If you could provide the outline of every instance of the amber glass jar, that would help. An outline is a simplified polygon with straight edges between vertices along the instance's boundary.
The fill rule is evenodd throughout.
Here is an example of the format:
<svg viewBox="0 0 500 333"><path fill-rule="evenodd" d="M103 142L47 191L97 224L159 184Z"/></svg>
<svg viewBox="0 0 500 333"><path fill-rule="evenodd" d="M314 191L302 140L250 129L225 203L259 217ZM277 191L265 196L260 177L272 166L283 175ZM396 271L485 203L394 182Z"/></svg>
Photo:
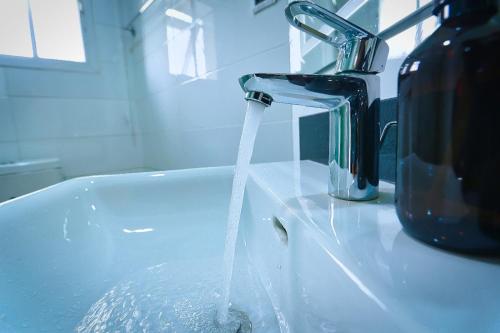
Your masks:
<svg viewBox="0 0 500 333"><path fill-rule="evenodd" d="M398 88L398 157L396 191L396 205L398 216L408 234L427 243L446 249L470 253L500 255L500 27L497 0L435 0L434 13L439 16L442 25L407 57L400 70Z"/></svg>

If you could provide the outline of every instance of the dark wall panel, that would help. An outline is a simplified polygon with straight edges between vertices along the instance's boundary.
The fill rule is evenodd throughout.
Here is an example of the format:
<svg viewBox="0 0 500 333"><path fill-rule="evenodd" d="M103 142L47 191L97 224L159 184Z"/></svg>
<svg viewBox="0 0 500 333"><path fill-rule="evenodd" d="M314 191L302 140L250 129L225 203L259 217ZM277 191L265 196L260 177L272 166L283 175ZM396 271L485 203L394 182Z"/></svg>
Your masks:
<svg viewBox="0 0 500 333"><path fill-rule="evenodd" d="M325 164L328 162L329 128L329 114L327 112L316 115L303 117L299 120L300 139L300 149L301 159L306 160L311 160ZM380 179L392 182L395 182L396 162L397 129L394 126L388 133L385 141L380 148ZM397 114L397 98L384 100L381 103L381 110L380 114L381 130L388 121L396 120Z"/></svg>

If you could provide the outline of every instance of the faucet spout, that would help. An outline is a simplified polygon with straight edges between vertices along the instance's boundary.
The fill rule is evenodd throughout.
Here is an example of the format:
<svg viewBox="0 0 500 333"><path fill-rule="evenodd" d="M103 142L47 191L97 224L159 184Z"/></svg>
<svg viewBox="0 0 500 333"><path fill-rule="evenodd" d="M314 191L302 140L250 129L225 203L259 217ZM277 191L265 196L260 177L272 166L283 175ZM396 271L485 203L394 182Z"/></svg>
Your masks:
<svg viewBox="0 0 500 333"><path fill-rule="evenodd" d="M320 108L326 109L330 114L329 165L330 169L329 192L334 197L349 200L368 200L376 198L378 194L378 179L379 115L379 84L378 77L373 74L352 72L333 75L273 74L263 73L244 75L238 80L246 95L246 99L256 101L270 106L272 102Z"/></svg>
<svg viewBox="0 0 500 333"><path fill-rule="evenodd" d="M264 94L266 100L270 100L268 106L272 102L321 108L333 109L344 103L347 97L351 95L356 88L361 88L360 80L348 76L334 75L317 75L256 73L242 76L239 80L240 85L246 94L246 99L255 100L255 96L259 102L261 97L259 94Z"/></svg>

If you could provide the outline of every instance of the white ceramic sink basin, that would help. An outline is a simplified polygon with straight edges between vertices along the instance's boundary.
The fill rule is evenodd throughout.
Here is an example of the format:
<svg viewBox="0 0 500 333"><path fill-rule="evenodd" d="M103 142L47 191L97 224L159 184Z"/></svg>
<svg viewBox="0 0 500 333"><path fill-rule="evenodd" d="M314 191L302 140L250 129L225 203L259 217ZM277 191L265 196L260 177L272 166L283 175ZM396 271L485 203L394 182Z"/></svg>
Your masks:
<svg viewBox="0 0 500 333"><path fill-rule="evenodd" d="M89 177L71 180L0 205L0 333L34 332L205 332L197 326L198 317L205 313L196 308L202 304L216 304L221 288L221 273L227 211L231 187L233 167L125 175ZM257 332L279 332L272 308L254 273L249 272L245 251L239 251L235 273L234 304L249 315Z"/></svg>
<svg viewBox="0 0 500 333"><path fill-rule="evenodd" d="M206 313L200 310L199 304L214 304L219 297L226 219L233 168L224 167L159 173L91 177L71 180L0 205L0 332L205 332L198 324ZM233 306L247 313L257 332L500 332L500 263L464 257L431 248L412 239L402 232L393 207L393 185L382 183L380 200L364 203L356 203L332 199L327 194L327 167L312 162L257 164L252 169L244 205L232 298Z"/></svg>

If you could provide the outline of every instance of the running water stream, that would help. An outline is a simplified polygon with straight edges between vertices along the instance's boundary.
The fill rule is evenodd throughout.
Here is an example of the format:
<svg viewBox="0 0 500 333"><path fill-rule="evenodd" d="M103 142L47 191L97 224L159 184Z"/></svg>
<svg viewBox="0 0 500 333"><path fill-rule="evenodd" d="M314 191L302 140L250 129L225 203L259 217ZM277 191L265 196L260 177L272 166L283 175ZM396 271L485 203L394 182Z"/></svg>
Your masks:
<svg viewBox="0 0 500 333"><path fill-rule="evenodd" d="M253 151L256 136L264 112L265 106L259 102L248 101L246 114L242 133L240 141L236 166L233 180L231 197L228 216L224 258L224 277L221 301L218 306L217 317L217 321L221 324L225 324L228 320L230 291L234 262L237 238L241 212L243 203L245 188L249 172L250 163Z"/></svg>
<svg viewBox="0 0 500 333"><path fill-rule="evenodd" d="M216 285L220 283L221 273L214 262L208 260L170 261L134 272L113 286L107 293L94 303L75 329L78 333L93 333L118 330L129 332L167 332L244 333L252 331L252 324L249 317L252 313L252 303L247 303L252 297L242 285L252 290L251 279L243 281L246 277L237 266L233 277L234 262L239 224L247 178L256 135L263 115L265 106L259 103L250 101L247 108L233 181L231 199L229 209L225 244L223 282L219 305L213 300L217 298ZM242 303L233 308L229 306L231 284L235 284L236 299L249 305L242 308ZM266 315L254 316L261 328L268 324L266 332L274 331L273 321L266 322Z"/></svg>

